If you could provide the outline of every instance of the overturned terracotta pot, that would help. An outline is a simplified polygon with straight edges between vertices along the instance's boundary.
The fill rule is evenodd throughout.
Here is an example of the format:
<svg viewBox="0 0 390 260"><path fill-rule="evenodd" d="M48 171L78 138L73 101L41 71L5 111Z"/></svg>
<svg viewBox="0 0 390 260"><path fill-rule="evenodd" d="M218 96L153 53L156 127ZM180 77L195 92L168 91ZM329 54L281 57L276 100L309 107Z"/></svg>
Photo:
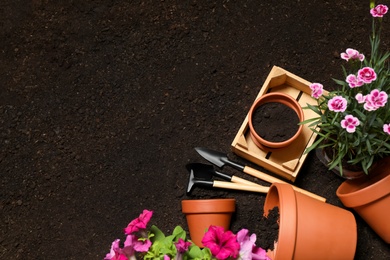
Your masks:
<svg viewBox="0 0 390 260"><path fill-rule="evenodd" d="M277 240L277 248L273 251L267 253L273 260L298 259L353 259L355 254L357 239L357 228L355 219L353 214L349 211L321 201L317 200L298 192L295 192L291 185L279 183L273 183L268 192L264 206L264 215L267 216L269 211L275 207L279 207L279 234Z"/></svg>
<svg viewBox="0 0 390 260"><path fill-rule="evenodd" d="M262 149L269 148L280 148L288 146L298 138L302 131L303 125L299 125L295 134L291 137L286 140L278 142L267 140L260 136L256 130L254 126L254 115L256 111L259 107L268 103L278 103L286 106L294 111L297 115L300 123L304 120L304 114L302 108L296 100L289 95L279 92L272 92L262 96L255 101L249 111L248 116L248 120L250 135L253 141L258 147ZM283 128L282 124L279 128Z"/></svg>
<svg viewBox="0 0 390 260"><path fill-rule="evenodd" d="M203 237L210 225L219 226L223 227L226 231L230 228L230 224L232 215L235 211L235 199L206 199L202 200L182 200L182 211L186 216L188 226L191 240L199 247L204 247L201 241L202 241Z"/></svg>

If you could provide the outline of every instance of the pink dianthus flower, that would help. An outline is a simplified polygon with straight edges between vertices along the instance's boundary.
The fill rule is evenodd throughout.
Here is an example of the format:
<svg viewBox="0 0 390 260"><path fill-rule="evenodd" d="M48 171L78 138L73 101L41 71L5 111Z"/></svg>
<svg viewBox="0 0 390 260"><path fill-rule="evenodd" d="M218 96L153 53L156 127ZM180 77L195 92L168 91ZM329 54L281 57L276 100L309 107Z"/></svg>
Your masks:
<svg viewBox="0 0 390 260"><path fill-rule="evenodd" d="M388 7L386 5L380 4L376 6L370 10L371 15L374 17L382 17L387 13L388 9Z"/></svg>
<svg viewBox="0 0 390 260"><path fill-rule="evenodd" d="M388 124L384 124L383 127L383 131L388 134L390 135L390 123Z"/></svg>
<svg viewBox="0 0 390 260"><path fill-rule="evenodd" d="M342 128L347 129L345 130L349 133L351 133L355 132L356 128L360 123L358 119L358 118L355 117L351 115L346 115L344 119L341 122L341 124Z"/></svg>
<svg viewBox="0 0 390 260"><path fill-rule="evenodd" d="M346 81L349 85L352 88L359 87L363 85L364 83L360 78L353 74L351 74L347 76Z"/></svg>
<svg viewBox="0 0 390 260"><path fill-rule="evenodd" d="M311 96L317 99L323 94L323 85L319 83L312 83L310 86L311 91L312 89Z"/></svg>
<svg viewBox="0 0 390 260"><path fill-rule="evenodd" d="M361 103L360 104L365 102L366 98L367 97L362 94L363 93L358 93L355 97L355 99L359 102L357 103Z"/></svg>
<svg viewBox="0 0 390 260"><path fill-rule="evenodd" d="M365 57L362 53L361 55L357 50L351 48L347 48L346 51L340 54L340 57L345 60L348 61L351 59L352 60L357 60L363 61Z"/></svg>
<svg viewBox="0 0 390 260"><path fill-rule="evenodd" d="M387 93L383 91L379 91L378 89L375 89L370 92L370 93L366 95L364 108L369 111L373 111L379 109L377 108L383 107L386 105L388 97L388 95Z"/></svg>
<svg viewBox="0 0 390 260"><path fill-rule="evenodd" d="M328 104L329 110L336 112L343 112L346 110L347 106L347 100L341 96L336 96L334 97L328 101Z"/></svg>
<svg viewBox="0 0 390 260"><path fill-rule="evenodd" d="M363 81L364 83L368 84L375 80L376 80L377 76L375 72L372 68L368 67L364 67L358 71L358 76L359 80Z"/></svg>

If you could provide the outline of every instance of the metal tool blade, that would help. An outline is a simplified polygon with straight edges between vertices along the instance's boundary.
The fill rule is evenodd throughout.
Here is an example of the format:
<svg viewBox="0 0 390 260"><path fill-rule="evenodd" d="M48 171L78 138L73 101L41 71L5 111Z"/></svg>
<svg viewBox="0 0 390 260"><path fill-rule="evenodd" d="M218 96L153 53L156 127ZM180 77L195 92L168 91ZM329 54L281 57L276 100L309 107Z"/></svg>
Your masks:
<svg viewBox="0 0 390 260"><path fill-rule="evenodd" d="M227 164L228 165L233 167L241 171L245 170L244 169L244 166L229 160L226 154L221 152L202 147L196 147L195 150L205 159L215 165L221 168L222 167Z"/></svg>

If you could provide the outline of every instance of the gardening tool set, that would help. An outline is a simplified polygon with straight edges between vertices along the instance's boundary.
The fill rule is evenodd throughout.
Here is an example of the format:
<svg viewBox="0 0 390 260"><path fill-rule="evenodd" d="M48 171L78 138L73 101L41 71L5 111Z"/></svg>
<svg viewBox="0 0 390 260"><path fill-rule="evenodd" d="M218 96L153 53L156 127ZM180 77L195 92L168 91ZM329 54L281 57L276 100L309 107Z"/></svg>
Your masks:
<svg viewBox="0 0 390 260"><path fill-rule="evenodd" d="M189 172L189 179L187 193L191 192L194 186L213 188L220 188L238 190L264 193L268 193L269 187L258 184L233 175L233 176L214 170L214 166L200 163L189 163L186 167ZM270 183L288 183L277 178L255 169L230 160L229 159L226 154L216 151L201 147L196 147L195 150L205 159L216 166L220 168L226 165L264 181ZM326 199L303 189L297 187L290 184L295 191L302 193L306 195L325 202ZM223 181L214 180L213 177L221 178Z"/></svg>

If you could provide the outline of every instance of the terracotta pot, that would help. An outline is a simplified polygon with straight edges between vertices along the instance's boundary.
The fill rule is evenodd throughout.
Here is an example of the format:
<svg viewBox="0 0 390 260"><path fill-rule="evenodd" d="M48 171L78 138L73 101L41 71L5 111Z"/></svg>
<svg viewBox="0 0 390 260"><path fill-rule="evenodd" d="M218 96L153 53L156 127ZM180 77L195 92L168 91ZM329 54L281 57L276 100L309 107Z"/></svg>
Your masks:
<svg viewBox="0 0 390 260"><path fill-rule="evenodd" d="M304 116L302 108L296 100L290 96L286 94L278 92L272 92L262 96L255 101L249 111L248 116L248 121L250 130L250 134L253 141L259 148L264 149L265 147L272 148L280 148L285 147L289 145L298 138L302 131L303 125L299 125L297 132L289 139L281 142L274 142L266 140L259 136L256 131L253 125L253 116L256 109L263 105L267 103L273 102L280 103L287 106L295 111L298 116L300 122L304 121Z"/></svg>
<svg viewBox="0 0 390 260"><path fill-rule="evenodd" d="M357 239L357 230L355 218L352 213L344 209L317 200L295 191L290 184L274 183L271 187L267 195L264 207L265 217L273 207L279 207L279 234L277 240L277 247L274 251L269 253L270 257L275 260L296 259L329 259L353 259L355 254Z"/></svg>
<svg viewBox="0 0 390 260"><path fill-rule="evenodd" d="M350 180L344 181L339 187L336 192L337 196L346 207L353 208L366 222L385 242L390 243L390 221L389 223L390 215L390 156L378 162L376 166L372 169L373 175L369 175L366 179Z"/></svg>
<svg viewBox="0 0 390 260"><path fill-rule="evenodd" d="M235 199L207 199L203 200L182 200L182 211L186 216L188 226L191 240L199 247L204 247L201 241L205 233L210 226L211 225L224 227L225 231L229 229L232 215L235 210Z"/></svg>

